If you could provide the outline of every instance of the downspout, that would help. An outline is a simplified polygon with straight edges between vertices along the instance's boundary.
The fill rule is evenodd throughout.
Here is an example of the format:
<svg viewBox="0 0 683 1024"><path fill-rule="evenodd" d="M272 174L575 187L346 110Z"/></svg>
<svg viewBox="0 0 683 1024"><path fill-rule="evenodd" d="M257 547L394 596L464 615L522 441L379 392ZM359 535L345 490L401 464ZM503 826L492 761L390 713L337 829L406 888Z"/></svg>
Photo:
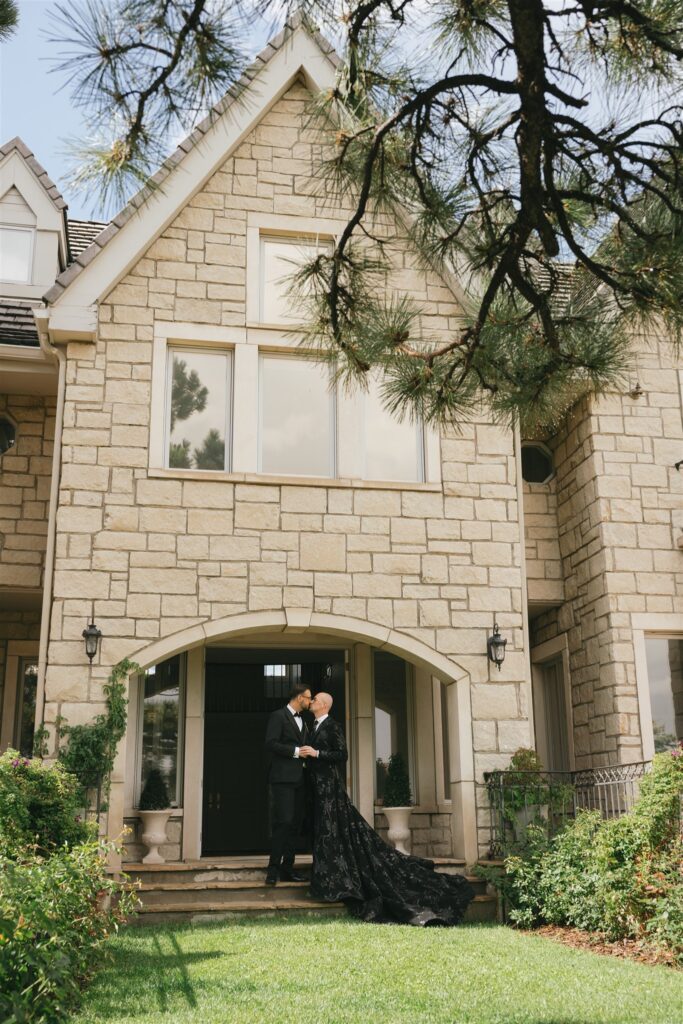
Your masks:
<svg viewBox="0 0 683 1024"><path fill-rule="evenodd" d="M51 480L48 513L48 526L44 572L36 700L36 725L43 728L45 719L45 684L47 664L47 652L50 633L56 536L56 519L61 471L61 448L65 399L66 365L66 353L49 342L45 321L36 310L40 347L48 359L57 361L59 367Z"/></svg>
<svg viewBox="0 0 683 1024"><path fill-rule="evenodd" d="M521 432L518 422L514 423L513 430L516 470L516 485L521 554L520 558L521 580L522 614L522 628L525 659L527 698L531 745L535 747L536 737L535 711L534 707L530 641L528 591L528 585L526 561L526 537L524 507L524 483L522 475L521 446Z"/></svg>

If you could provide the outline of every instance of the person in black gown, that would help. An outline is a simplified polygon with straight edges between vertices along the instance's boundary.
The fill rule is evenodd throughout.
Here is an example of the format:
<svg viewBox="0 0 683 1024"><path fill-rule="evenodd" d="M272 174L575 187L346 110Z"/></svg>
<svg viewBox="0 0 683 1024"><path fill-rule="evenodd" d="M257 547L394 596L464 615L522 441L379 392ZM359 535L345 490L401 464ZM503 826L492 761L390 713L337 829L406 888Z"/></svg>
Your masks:
<svg viewBox="0 0 683 1024"><path fill-rule="evenodd" d="M437 873L431 861L403 854L388 845L363 818L347 796L344 779L344 766L348 755L344 735L338 723L328 715L333 701L329 694L318 692L309 707L316 719L308 745L300 747L300 756L306 757L313 793L313 865L310 893L316 898L332 902L343 901L354 916L366 921L399 923L422 926L435 925L455 925L460 923L474 893L464 876Z"/></svg>

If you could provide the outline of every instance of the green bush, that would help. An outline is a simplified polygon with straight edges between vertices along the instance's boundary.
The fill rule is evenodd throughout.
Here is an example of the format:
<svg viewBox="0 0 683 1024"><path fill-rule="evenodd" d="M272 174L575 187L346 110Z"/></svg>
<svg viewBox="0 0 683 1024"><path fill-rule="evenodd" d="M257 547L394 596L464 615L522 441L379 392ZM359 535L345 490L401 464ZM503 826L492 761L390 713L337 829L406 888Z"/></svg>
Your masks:
<svg viewBox="0 0 683 1024"><path fill-rule="evenodd" d="M140 810L165 810L170 807L170 803L167 786L160 770L156 768L150 770L140 796L139 807Z"/></svg>
<svg viewBox="0 0 683 1024"><path fill-rule="evenodd" d="M79 814L81 809L78 800L79 782L59 764L48 765L38 759L23 758L17 751L9 750L0 757L0 854L16 858L24 856L35 848L38 853L46 854L65 846L73 846L91 837L93 826L82 821Z"/></svg>
<svg viewBox="0 0 683 1024"><path fill-rule="evenodd" d="M640 796L630 813L605 822L597 811L583 811L550 841L541 830L530 825L526 848L506 858L502 875L496 879L490 870L485 872L487 879L497 885L508 905L511 922L527 927L541 922L567 925L590 931L598 931L612 938L635 937L669 949L683 962L683 842L681 838L681 801L683 797L683 750L656 755L650 772L642 779Z"/></svg>
<svg viewBox="0 0 683 1024"><path fill-rule="evenodd" d="M395 753L390 756L384 789L383 803L384 807L404 807L412 804L412 796L408 771L404 759L400 753Z"/></svg>
<svg viewBox="0 0 683 1024"><path fill-rule="evenodd" d="M65 1020L78 1001L82 987L100 959L103 942L124 916L132 912L135 897L106 875L106 848L92 842L53 854L47 859L36 857L21 862L0 856L0 1019L6 1024L54 1024Z"/></svg>

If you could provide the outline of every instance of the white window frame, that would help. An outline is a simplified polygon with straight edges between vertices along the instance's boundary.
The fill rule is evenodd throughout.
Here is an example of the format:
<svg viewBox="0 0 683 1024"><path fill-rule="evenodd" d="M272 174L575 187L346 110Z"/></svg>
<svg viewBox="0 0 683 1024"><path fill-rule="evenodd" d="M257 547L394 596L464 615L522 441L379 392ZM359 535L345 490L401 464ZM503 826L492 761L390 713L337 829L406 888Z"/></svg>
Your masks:
<svg viewBox="0 0 683 1024"><path fill-rule="evenodd" d="M216 328L185 323L161 322L156 325L153 345L148 466L150 473L183 478L215 479L235 471L234 459L237 441L235 403L238 396L234 387L239 351L247 347L236 343L245 339L245 331L233 328ZM231 360L231 383L229 395L229 431L226 435L226 450L229 454L230 471L171 468L168 464L168 441L170 430L170 416L167 421L170 400L169 379L169 350L174 349L189 350L194 348L214 354L229 353Z"/></svg>
<svg viewBox="0 0 683 1024"><path fill-rule="evenodd" d="M35 240L36 232L35 228L6 223L0 224L0 233L3 231L12 231L30 235L29 255L28 259L27 276L23 278L18 278L2 277L1 280L14 284L31 284L33 279L33 268L35 252Z"/></svg>
<svg viewBox="0 0 683 1024"><path fill-rule="evenodd" d="M651 761L655 752L646 650L646 640L650 638L683 640L683 615L673 614L642 613L632 615L633 637L642 749L644 761Z"/></svg>
<svg viewBox="0 0 683 1024"><path fill-rule="evenodd" d="M259 232L258 269L258 322L261 326L282 328L287 326L296 328L296 320L294 316L278 321L266 321L263 314L265 290L265 270L266 262L264 257L265 245L270 242L278 242L286 245L290 245L294 248L308 246L319 249L332 246L334 240L331 236L325 235L305 233L291 234L274 234L264 230Z"/></svg>
<svg viewBox="0 0 683 1024"><path fill-rule="evenodd" d="M346 221L326 218L317 218L249 212L247 216L246 249L246 315L247 327L256 327L265 330L277 330L281 332L283 328L296 330L296 324L290 320L277 324L264 323L261 318L261 295L263 278L262 239L290 241L294 244L332 245L346 227Z"/></svg>
<svg viewBox="0 0 683 1024"><path fill-rule="evenodd" d="M337 387L332 381L332 370L330 370L330 386L329 390L330 400L330 475L321 478L320 474L264 473L262 468L263 446L263 412L264 408L263 385L263 361L270 358L289 359L309 362L315 362L299 350L292 351L291 348L274 349L270 348L259 348L258 385L258 420L257 471L260 475L269 476L290 476L296 479L337 479L338 460Z"/></svg>

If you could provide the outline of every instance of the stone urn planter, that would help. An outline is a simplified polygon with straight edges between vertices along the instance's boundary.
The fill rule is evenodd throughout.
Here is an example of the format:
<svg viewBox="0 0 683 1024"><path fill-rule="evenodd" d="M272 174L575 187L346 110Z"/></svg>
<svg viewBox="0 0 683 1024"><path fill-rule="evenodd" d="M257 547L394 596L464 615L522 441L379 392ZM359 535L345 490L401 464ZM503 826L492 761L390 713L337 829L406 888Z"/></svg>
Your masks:
<svg viewBox="0 0 683 1024"><path fill-rule="evenodd" d="M142 842L148 848L148 852L142 859L142 864L165 863L165 858L159 853L159 847L167 842L166 827L173 810L169 808L162 810L140 810L139 814L142 822Z"/></svg>
<svg viewBox="0 0 683 1024"><path fill-rule="evenodd" d="M387 818L389 826L388 833L389 842L394 846L396 850L404 854L409 855L411 851L411 832L409 823L412 810L411 805L401 807L383 807L383 812Z"/></svg>
<svg viewBox="0 0 683 1024"><path fill-rule="evenodd" d="M139 806L139 813L142 823L142 842L148 848L148 852L141 861L145 864L164 863L164 858L159 851L159 847L167 841L166 830L167 823L172 813L167 786L161 772L156 768L152 768L149 772L140 797Z"/></svg>

